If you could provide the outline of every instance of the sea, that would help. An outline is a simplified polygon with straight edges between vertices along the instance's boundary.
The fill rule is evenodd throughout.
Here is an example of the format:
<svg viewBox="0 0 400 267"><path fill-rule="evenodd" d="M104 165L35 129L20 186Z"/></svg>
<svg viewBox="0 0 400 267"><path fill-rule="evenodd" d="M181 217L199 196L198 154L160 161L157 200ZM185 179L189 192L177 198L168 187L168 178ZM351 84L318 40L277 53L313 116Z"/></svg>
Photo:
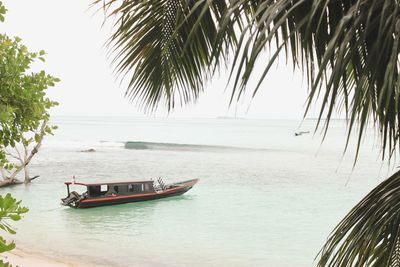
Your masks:
<svg viewBox="0 0 400 267"><path fill-rule="evenodd" d="M46 255L106 266L169 267L270 267L316 266L319 252L330 233L351 208L355 205L371 190L397 169L395 164L390 165L381 158L379 136L370 128L363 138L358 159L355 164L356 138L351 138L346 151L346 120L332 120L326 137L321 128L315 130L317 120L266 120L223 118L206 119L137 117L84 117L61 116L52 118L52 123L59 126L54 136L46 137L40 150L29 166L31 175L41 175L29 185L21 185L0 189L0 194L10 193L31 210L16 224L17 234L12 237L18 246L27 251L40 252ZM77 182L103 182L156 179L161 177L165 183L200 178L199 183L184 195L160 200L84 209L74 209L60 205L60 199L66 196L65 181L72 181L74 175ZM309 132L297 136L295 132ZM92 148L96 152L82 152ZM76 186L76 191L84 189Z"/></svg>

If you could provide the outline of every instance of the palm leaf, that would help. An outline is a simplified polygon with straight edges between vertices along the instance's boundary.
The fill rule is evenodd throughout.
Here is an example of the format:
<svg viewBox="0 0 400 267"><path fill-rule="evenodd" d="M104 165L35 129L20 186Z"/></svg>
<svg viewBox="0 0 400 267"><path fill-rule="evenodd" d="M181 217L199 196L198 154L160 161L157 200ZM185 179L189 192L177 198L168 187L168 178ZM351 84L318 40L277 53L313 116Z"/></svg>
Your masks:
<svg viewBox="0 0 400 267"><path fill-rule="evenodd" d="M277 58L276 53L284 53L287 58L291 58L293 64L306 72L310 90L306 115L311 105L319 98L323 98L320 109L318 127L320 122L325 121L324 129L326 134L330 119L337 110L344 110L349 123L348 134L349 139L356 126L358 133L357 153L358 152L364 131L370 122L377 127L382 137L382 149L391 156L397 145L399 121L399 87L398 75L399 33L400 23L397 18L399 14L398 2L393 0L361 1L332 1L328 0L308 1L296 0L298 1L258 1L257 5L242 13L248 20L247 32L243 33L248 38L237 46L234 62L240 62L234 71L233 94L237 99L241 97L251 79L255 65L260 62L264 62L265 70L259 77L259 82L253 90L253 96L260 87L272 64ZM248 5L249 1L245 0L234 1L229 8ZM270 50L274 55L270 58L266 58L264 50L275 46Z"/></svg>
<svg viewBox="0 0 400 267"><path fill-rule="evenodd" d="M144 107L152 109L163 103L171 110L176 102L185 103L196 100L215 71L222 66L230 68L230 84L232 88L232 101L240 99L248 88L249 81L254 79L254 69L257 64L263 64L264 70L258 77L258 84L252 89L253 97L264 86L263 81L281 53L306 75L309 89L308 101L305 116L313 103L321 100L317 128L322 127L327 132L330 120L336 111L344 112L348 123L347 147L351 136L355 133L357 137L357 157L365 129L372 125L377 129L381 137L382 157L386 155L392 156L399 145L400 101L399 60L400 16L398 0L216 0L122 0L96 0L109 15L116 17L115 32L109 40L115 55L116 72L130 80L126 96L139 101ZM321 252L320 266L400 266L399 226L400 222L400 173L396 173L376 188L353 209L334 231Z"/></svg>
<svg viewBox="0 0 400 267"><path fill-rule="evenodd" d="M219 18L226 8L225 1L207 1L203 0L197 1L169 0L120 1L112 0L108 1L96 0L95 4L103 3L102 7L112 16L116 17L115 32L111 37L109 43L113 50L115 57L114 61L116 72L124 78L128 76L129 82L126 96L133 100L138 100L141 105L150 109L154 109L158 103L163 102L169 110L175 106L175 102L184 103L195 100L203 89L209 75L207 68L210 63L212 42L217 32L217 26L214 18Z"/></svg>
<svg viewBox="0 0 400 267"><path fill-rule="evenodd" d="M399 48L399 9L397 0L349 0L345 1L319 0L315 1L299 0L234 0L230 1L216 0L149 0L135 1L97 0L110 16L116 16L115 32L110 39L110 44L113 48L117 73L129 79L127 95L131 100L136 99L145 107L153 109L162 102L171 110L176 103L186 103L197 99L216 69L228 65L233 55L231 70L232 84L232 100L241 98L249 82L254 76L253 71L256 64L265 64L265 71L258 76L259 81L253 91L254 97L277 57L282 53L305 72L310 89L306 114L309 108L318 98L322 99L318 122L325 121L324 128L326 134L330 119L336 110L344 110L349 123L348 138L357 126L358 134L357 152L364 132L370 122L377 127L382 137L382 149L391 155L398 144L399 102L398 60ZM265 58L265 49L273 53L273 57Z"/></svg>
<svg viewBox="0 0 400 267"><path fill-rule="evenodd" d="M380 184L353 208L334 230L320 253L320 259L317 266L380 266L400 266L400 170Z"/></svg>

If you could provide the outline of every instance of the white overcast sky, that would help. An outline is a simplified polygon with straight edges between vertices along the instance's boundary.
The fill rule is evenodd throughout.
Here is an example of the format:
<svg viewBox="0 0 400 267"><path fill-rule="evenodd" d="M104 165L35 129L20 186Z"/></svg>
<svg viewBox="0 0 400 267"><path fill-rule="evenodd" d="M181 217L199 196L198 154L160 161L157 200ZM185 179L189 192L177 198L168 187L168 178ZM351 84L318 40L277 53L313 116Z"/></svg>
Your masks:
<svg viewBox="0 0 400 267"><path fill-rule="evenodd" d="M101 12L95 13L95 8L89 8L91 1L75 0L2 0L8 10L5 23L0 24L0 31L23 39L23 43L34 51L44 49L47 53L45 63L39 66L48 72L60 78L61 82L47 92L49 97L59 102L59 106L53 109L52 114L57 115L122 115L130 116L143 115L142 111L137 108L124 97L125 88L116 81L104 45L111 31L108 25L102 27L103 16ZM301 119L303 114L306 97L306 86L299 72L293 73L292 68L286 67L282 58L278 67L271 70L269 75L256 97L252 100L248 97L237 104L237 116L251 118ZM222 73L220 77L216 76L208 85L205 92L198 101L183 108L176 108L169 117L209 117L232 116L236 110L234 106L229 108L228 101L230 95L229 91L224 92L227 77ZM165 116L167 113L160 111L157 116Z"/></svg>

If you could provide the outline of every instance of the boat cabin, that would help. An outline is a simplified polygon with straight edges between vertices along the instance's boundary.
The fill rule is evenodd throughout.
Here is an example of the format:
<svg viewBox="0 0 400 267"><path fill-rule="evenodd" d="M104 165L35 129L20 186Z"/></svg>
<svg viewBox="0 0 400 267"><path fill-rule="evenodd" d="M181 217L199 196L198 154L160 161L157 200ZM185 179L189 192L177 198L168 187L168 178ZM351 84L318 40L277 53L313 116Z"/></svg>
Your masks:
<svg viewBox="0 0 400 267"><path fill-rule="evenodd" d="M130 181L132 182L98 183L89 183L91 184L76 182L64 182L67 186L68 196L70 193L70 185L79 185L86 186L87 190L84 194L89 198L93 198L114 196L118 195L118 196L138 194L145 193L152 193L156 192L154 186L154 181Z"/></svg>

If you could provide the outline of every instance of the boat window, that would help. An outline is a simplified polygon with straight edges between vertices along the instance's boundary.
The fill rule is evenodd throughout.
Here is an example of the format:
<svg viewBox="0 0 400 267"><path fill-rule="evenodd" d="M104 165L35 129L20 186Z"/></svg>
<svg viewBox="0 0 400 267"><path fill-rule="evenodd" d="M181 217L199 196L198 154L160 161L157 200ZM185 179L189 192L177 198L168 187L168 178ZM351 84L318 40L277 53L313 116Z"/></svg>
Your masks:
<svg viewBox="0 0 400 267"><path fill-rule="evenodd" d="M119 191L119 187L118 186L114 186L114 190L117 194Z"/></svg>
<svg viewBox="0 0 400 267"><path fill-rule="evenodd" d="M129 187L129 192L137 192L139 188L138 189L138 185L134 184L130 184Z"/></svg>
<svg viewBox="0 0 400 267"><path fill-rule="evenodd" d="M154 189L153 184L149 183L145 183L147 184L144 184L144 191L149 192L154 192Z"/></svg>
<svg viewBox="0 0 400 267"><path fill-rule="evenodd" d="M124 184L122 185L118 185L118 191L119 189L118 193L121 194L127 194L128 192L128 185Z"/></svg>
<svg viewBox="0 0 400 267"><path fill-rule="evenodd" d="M104 195L107 191L107 185L90 185L92 186L88 186L88 194L91 196L95 197Z"/></svg>
<svg viewBox="0 0 400 267"><path fill-rule="evenodd" d="M144 184L129 184L128 187L128 192L140 192L144 191Z"/></svg>

